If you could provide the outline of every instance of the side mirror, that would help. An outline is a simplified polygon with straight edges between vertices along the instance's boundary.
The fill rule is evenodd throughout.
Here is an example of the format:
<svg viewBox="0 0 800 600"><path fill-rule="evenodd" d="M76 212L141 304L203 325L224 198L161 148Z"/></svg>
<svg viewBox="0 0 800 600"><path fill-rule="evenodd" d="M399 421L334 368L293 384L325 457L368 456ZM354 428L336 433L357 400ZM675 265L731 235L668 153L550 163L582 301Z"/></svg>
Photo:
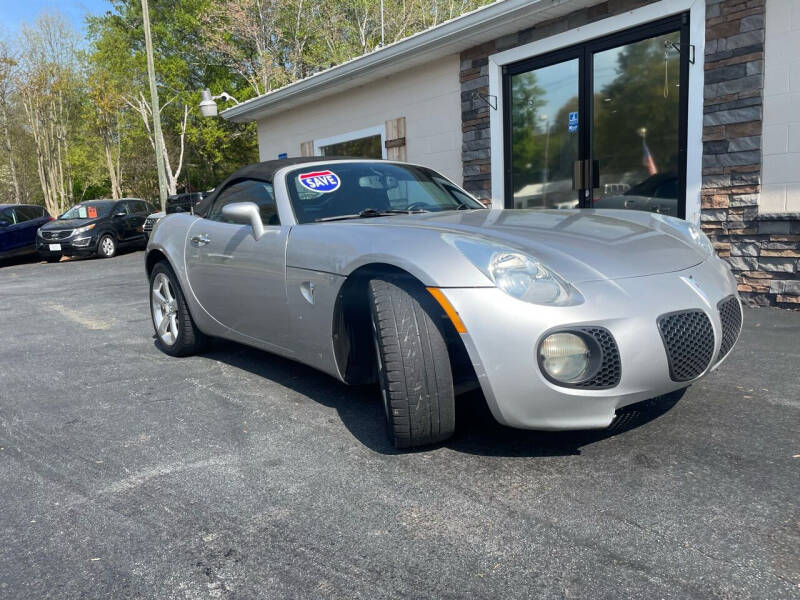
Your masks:
<svg viewBox="0 0 800 600"><path fill-rule="evenodd" d="M264 227L261 218L258 206L252 202L240 202L233 203L223 206L222 210L222 214L224 218L233 223L243 224L252 226L254 240L258 240L264 235Z"/></svg>
<svg viewBox="0 0 800 600"><path fill-rule="evenodd" d="M127 215L128 214L124 211L120 211L116 213L115 212L113 216L116 218L117 217L123 217Z"/></svg>
<svg viewBox="0 0 800 600"><path fill-rule="evenodd" d="M11 222L9 220L5 219L0 219L0 227L4 228L10 226L11 224Z"/></svg>

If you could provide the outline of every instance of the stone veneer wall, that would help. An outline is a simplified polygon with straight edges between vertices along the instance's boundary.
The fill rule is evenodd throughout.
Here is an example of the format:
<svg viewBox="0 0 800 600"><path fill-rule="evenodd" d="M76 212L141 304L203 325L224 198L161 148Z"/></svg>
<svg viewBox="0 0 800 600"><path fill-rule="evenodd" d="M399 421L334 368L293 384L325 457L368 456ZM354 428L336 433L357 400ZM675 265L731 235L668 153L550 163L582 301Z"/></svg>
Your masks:
<svg viewBox="0 0 800 600"><path fill-rule="evenodd" d="M714 243L717 253L728 261L739 282L739 290L744 300L752 304L800 308L800 214L762 214L758 207L761 179L762 116L765 25L765 0L707 0L704 100L703 157L703 177L701 195L701 225Z"/></svg>
<svg viewBox="0 0 800 600"><path fill-rule="evenodd" d="M719 255L728 260L740 283L739 288L744 301L755 304L800 308L800 215L765 215L758 212L761 164L761 134L764 44L764 0L707 0L703 149L703 178L701 196L701 216L703 229L711 238ZM534 41L642 6L656 0L610 0L469 49L461 53L462 149L464 188L481 198L489 199L491 177L489 107L476 93L488 94L488 55Z"/></svg>

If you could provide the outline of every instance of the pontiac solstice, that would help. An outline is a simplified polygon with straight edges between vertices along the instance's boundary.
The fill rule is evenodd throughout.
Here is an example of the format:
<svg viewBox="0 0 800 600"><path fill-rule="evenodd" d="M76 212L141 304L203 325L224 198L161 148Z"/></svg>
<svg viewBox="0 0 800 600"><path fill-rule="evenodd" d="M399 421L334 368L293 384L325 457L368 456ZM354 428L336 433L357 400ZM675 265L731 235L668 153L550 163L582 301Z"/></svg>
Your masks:
<svg viewBox="0 0 800 600"><path fill-rule="evenodd" d="M145 255L156 344L168 355L181 356L199 352L211 335L225 338L304 362L347 383L378 382L391 441L402 448L444 441L455 431L455 393L471 384L479 385L496 420L512 427L553 430L608 427L620 407L686 387L716 368L734 347L743 317L734 277L697 226L679 219L658 214L620 210L488 210L457 185L428 168L397 162L319 157L270 161L242 168L215 189L194 214L168 214L154 229Z"/></svg>

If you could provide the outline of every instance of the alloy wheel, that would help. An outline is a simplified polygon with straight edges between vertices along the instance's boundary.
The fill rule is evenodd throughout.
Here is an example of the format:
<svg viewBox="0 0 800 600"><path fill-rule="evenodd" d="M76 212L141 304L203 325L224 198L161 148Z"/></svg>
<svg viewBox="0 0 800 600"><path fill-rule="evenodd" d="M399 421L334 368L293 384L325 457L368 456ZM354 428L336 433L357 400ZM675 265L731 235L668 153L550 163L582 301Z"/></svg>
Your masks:
<svg viewBox="0 0 800 600"><path fill-rule="evenodd" d="M177 300L171 282L166 274L158 273L153 281L151 292L152 315L157 334L164 344L171 346L178 340L179 328L177 317Z"/></svg>
<svg viewBox="0 0 800 600"><path fill-rule="evenodd" d="M107 258L113 256L115 249L115 245L113 240L109 237L104 237L101 243L101 249L103 253Z"/></svg>

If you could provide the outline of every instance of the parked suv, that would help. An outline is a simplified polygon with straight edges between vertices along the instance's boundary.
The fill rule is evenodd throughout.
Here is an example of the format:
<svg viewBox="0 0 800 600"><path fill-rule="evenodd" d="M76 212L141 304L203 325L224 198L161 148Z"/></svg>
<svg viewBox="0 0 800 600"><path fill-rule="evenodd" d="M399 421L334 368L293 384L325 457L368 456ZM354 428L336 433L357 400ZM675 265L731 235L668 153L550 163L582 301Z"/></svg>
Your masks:
<svg viewBox="0 0 800 600"><path fill-rule="evenodd" d="M145 221L143 229L146 239L148 239L152 231L157 223L168 214L181 212L194 213L197 206L208 196L209 192L194 192L168 196L166 203L166 213L161 211L150 214Z"/></svg>
<svg viewBox="0 0 800 600"><path fill-rule="evenodd" d="M21 204L9 205L0 204L0 259L36 252L36 239L38 229L52 219L52 218L43 207L34 205L25 205Z"/></svg>
<svg viewBox="0 0 800 600"><path fill-rule="evenodd" d="M137 245L143 246L147 243L143 231L143 224L151 208L144 200L127 198L119 200L93 200L77 204L59 217L40 229L37 238L37 249L41 257L50 262L60 260L61 256L87 256L94 255L106 258L113 257L120 246Z"/></svg>

